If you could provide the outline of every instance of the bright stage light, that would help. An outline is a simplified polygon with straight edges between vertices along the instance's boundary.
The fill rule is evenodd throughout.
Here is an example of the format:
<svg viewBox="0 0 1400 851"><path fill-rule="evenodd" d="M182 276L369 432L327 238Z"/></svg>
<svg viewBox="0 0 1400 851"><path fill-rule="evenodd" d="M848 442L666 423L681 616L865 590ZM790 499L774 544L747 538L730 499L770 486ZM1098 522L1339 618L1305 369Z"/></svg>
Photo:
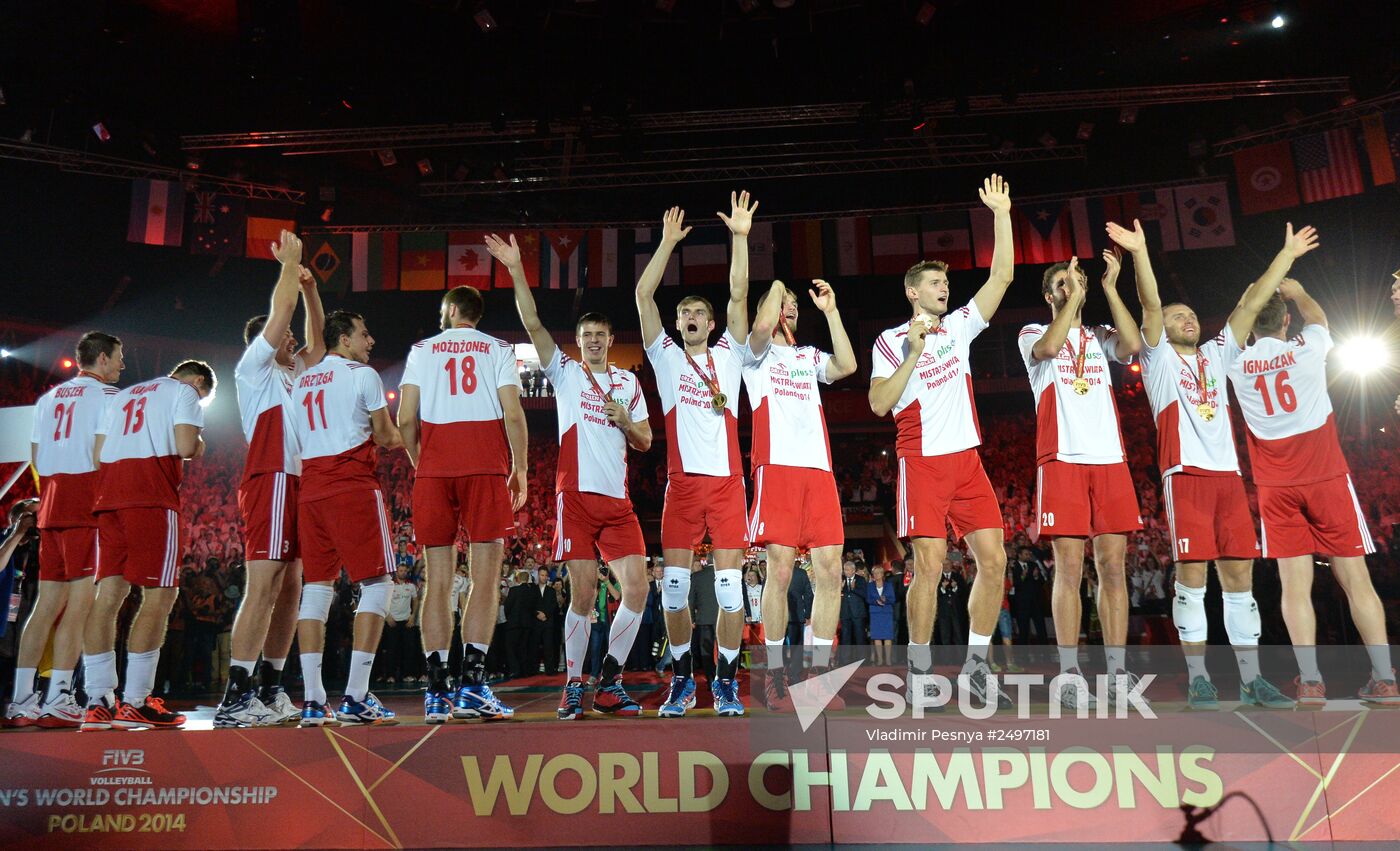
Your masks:
<svg viewBox="0 0 1400 851"><path fill-rule="evenodd" d="M62 361L62 365L64 369L70 369L74 367L74 362L69 358L64 358Z"/></svg>
<svg viewBox="0 0 1400 851"><path fill-rule="evenodd" d="M1279 29L1284 27L1286 22L1282 15L1276 15L1271 22L1271 26L1275 29Z"/></svg>
<svg viewBox="0 0 1400 851"><path fill-rule="evenodd" d="M0 358L7 358L11 357L11 351L7 349L0 349Z"/></svg>
<svg viewBox="0 0 1400 851"><path fill-rule="evenodd" d="M1362 376L1372 373L1387 366L1390 361L1390 352L1384 341L1375 337L1364 336L1353 338L1341 343L1336 347L1338 362L1343 370Z"/></svg>

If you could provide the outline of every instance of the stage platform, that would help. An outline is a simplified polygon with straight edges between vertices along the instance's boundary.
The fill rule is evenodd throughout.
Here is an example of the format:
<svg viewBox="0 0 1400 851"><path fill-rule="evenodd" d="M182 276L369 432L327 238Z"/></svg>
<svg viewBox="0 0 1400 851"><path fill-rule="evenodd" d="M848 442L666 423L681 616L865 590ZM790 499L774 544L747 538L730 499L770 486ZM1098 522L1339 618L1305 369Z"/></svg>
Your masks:
<svg viewBox="0 0 1400 851"><path fill-rule="evenodd" d="M954 712L882 719L856 707L808 718L756 710L739 720L714 716L702 683L699 708L684 719L656 719L663 683L649 676L632 690L650 711L643 718L554 720L559 678L535 677L497 689L520 712L514 722L422 724L420 699L409 693L386 698L403 723L367 728L212 730L212 708L192 708L187 731L94 732L10 730L0 736L0 844L28 848L323 848L880 843L1169 842L1199 837L1230 842L1393 841L1400 833L1400 711L1366 708L1354 701L1332 701L1324 711L1251 712L1226 701L1216 713L1184 713L1171 703L1154 704L1157 718L1050 718L1044 705L976 720Z"/></svg>

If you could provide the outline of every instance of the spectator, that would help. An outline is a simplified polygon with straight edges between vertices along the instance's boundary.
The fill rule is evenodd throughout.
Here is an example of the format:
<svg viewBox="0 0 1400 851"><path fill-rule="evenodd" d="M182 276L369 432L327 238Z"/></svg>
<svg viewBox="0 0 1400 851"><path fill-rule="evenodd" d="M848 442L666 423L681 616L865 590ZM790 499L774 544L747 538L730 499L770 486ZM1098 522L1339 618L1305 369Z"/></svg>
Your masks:
<svg viewBox="0 0 1400 851"><path fill-rule="evenodd" d="M864 658L864 651L855 649L865 646L870 639L867 631L870 615L866 591L866 580L857 574L856 563L852 560L847 560L843 565L843 577L841 591L840 626L840 641L847 651L842 654L844 663Z"/></svg>
<svg viewBox="0 0 1400 851"><path fill-rule="evenodd" d="M788 591L788 609L787 644L793 647L802 647L805 643L805 629L810 623L813 600L813 588L805 561L798 561L794 565Z"/></svg>
<svg viewBox="0 0 1400 851"><path fill-rule="evenodd" d="M745 627L743 641L745 645L754 646L762 645L765 639L762 620L761 605L763 589L758 570L751 567L746 573L744 602L745 606Z"/></svg>
<svg viewBox="0 0 1400 851"><path fill-rule="evenodd" d="M877 571L873 581L864 588L869 614L869 631L873 649L872 661L877 665L887 666L892 663L892 646L895 635L894 615L896 606L896 595L894 578Z"/></svg>

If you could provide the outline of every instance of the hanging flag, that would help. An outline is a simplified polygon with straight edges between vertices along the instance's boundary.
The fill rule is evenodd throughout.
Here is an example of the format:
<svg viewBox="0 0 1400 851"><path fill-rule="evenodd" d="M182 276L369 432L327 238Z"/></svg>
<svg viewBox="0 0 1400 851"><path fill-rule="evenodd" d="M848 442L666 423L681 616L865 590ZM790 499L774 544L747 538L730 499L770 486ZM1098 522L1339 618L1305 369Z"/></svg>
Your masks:
<svg viewBox="0 0 1400 851"><path fill-rule="evenodd" d="M624 235L629 241L626 250L630 256L631 247L630 243L631 230L603 229L588 231L586 238L586 261L582 278L584 285L590 287L617 287L619 283L619 258L623 250L622 239Z"/></svg>
<svg viewBox="0 0 1400 851"><path fill-rule="evenodd" d="M1299 205L1300 202L1291 147L1286 140L1236 151L1233 156L1242 211L1246 216Z"/></svg>
<svg viewBox="0 0 1400 851"><path fill-rule="evenodd" d="M1360 194L1364 190L1357 154L1349 128L1337 128L1326 132L1307 136L1294 141L1294 154L1303 201L1307 203Z"/></svg>
<svg viewBox="0 0 1400 851"><path fill-rule="evenodd" d="M514 234L521 254L521 261L527 282L531 288L536 288L540 285L541 253L541 238L539 233L534 231L523 231ZM500 289L513 289L513 280L507 268L497 261L494 265L494 287ZM508 243L511 235L507 233L501 235Z"/></svg>
<svg viewBox="0 0 1400 851"><path fill-rule="evenodd" d="M381 233L356 232L351 235L351 256L352 290L358 292L394 290L399 289L399 234L391 232Z"/></svg>
<svg viewBox="0 0 1400 851"><path fill-rule="evenodd" d="M964 211L921 215L922 233L922 259L939 260L947 264L950 270L963 270L973 268L972 246L968 214Z"/></svg>
<svg viewBox="0 0 1400 851"><path fill-rule="evenodd" d="M694 228L680 245L682 273L687 286L724 283L728 282L730 232L727 227L707 227Z"/></svg>
<svg viewBox="0 0 1400 851"><path fill-rule="evenodd" d="M1102 251L1111 247L1113 242L1107 237L1106 226L1108 222L1121 223L1124 219L1119 196L1075 197L1070 202L1072 227L1076 256L1084 258L1098 257Z"/></svg>
<svg viewBox="0 0 1400 851"><path fill-rule="evenodd" d="M840 218L835 221L836 267L836 274L843 277L870 275L873 267L871 251L870 221L866 216Z"/></svg>
<svg viewBox="0 0 1400 851"><path fill-rule="evenodd" d="M249 215L246 221L246 241L245 256L249 258L272 260L276 259L271 249L272 244L279 241L283 230L295 231L295 220L288 218L273 218Z"/></svg>
<svg viewBox="0 0 1400 851"><path fill-rule="evenodd" d="M446 283L446 249L445 234L438 232L410 232L400 235L400 289L408 291L444 290Z"/></svg>
<svg viewBox="0 0 1400 851"><path fill-rule="evenodd" d="M1395 183L1397 179L1395 163L1400 154L1400 111L1384 114L1368 115L1362 119L1363 137L1370 167L1373 185L1380 186Z"/></svg>
<svg viewBox="0 0 1400 851"><path fill-rule="evenodd" d="M492 258L485 244L486 231L456 231L448 234L446 262L446 287L469 286L484 290L491 286Z"/></svg>
<svg viewBox="0 0 1400 851"><path fill-rule="evenodd" d="M873 273L877 275L903 275L919 258L919 223L915 215L872 218L870 223Z"/></svg>
<svg viewBox="0 0 1400 851"><path fill-rule="evenodd" d="M633 232L634 282L639 279L659 245L661 230L654 228L636 228ZM667 286L680 285L680 257L673 251L664 269L661 284Z"/></svg>
<svg viewBox="0 0 1400 851"><path fill-rule="evenodd" d="M212 191L196 191L191 208L190 239L190 253L241 256L245 248L246 202L243 198L218 194Z"/></svg>
<svg viewBox="0 0 1400 851"><path fill-rule="evenodd" d="M1187 249L1225 247L1232 246L1236 243L1227 188L1224 182L1175 188L1175 192L1180 228L1182 247Z"/></svg>
<svg viewBox="0 0 1400 851"><path fill-rule="evenodd" d="M749 258L749 275L751 281L771 281L776 277L774 257L775 249L774 227L772 222L754 222L748 238Z"/></svg>
<svg viewBox="0 0 1400 851"><path fill-rule="evenodd" d="M582 254L581 244L584 240L584 230L570 229L545 232L548 250L542 252L541 279L549 289L576 289L580 286Z"/></svg>
<svg viewBox="0 0 1400 851"><path fill-rule="evenodd" d="M826 273L822 224L821 220L803 220L788 223L792 277L799 282L823 277Z"/></svg>
<svg viewBox="0 0 1400 851"><path fill-rule="evenodd" d="M303 262L310 270L317 281L318 287L324 291L342 294L350 287L350 275L351 238L346 235L309 236L306 241L303 256Z"/></svg>
<svg viewBox="0 0 1400 851"><path fill-rule="evenodd" d="M138 179L133 181L128 233L128 241L152 245L180 245L183 241L185 190L181 184L170 181Z"/></svg>
<svg viewBox="0 0 1400 851"><path fill-rule="evenodd" d="M1134 218L1141 222L1150 248L1163 251L1175 251L1181 248L1175 199L1172 188L1166 188L1121 194L1115 197L1121 208L1122 221L1117 223L1131 230Z"/></svg>
<svg viewBox="0 0 1400 851"><path fill-rule="evenodd" d="M1062 203L1048 203L1013 209L1013 222L1017 225L1024 262L1033 264L1067 261L1074 252L1071 230L1069 206Z"/></svg>

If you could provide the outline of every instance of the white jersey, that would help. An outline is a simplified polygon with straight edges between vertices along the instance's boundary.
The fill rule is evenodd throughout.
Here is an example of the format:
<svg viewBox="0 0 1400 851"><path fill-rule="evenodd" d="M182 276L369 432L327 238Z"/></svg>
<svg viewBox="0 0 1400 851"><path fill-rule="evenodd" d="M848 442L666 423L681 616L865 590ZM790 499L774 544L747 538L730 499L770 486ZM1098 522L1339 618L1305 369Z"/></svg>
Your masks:
<svg viewBox="0 0 1400 851"><path fill-rule="evenodd" d="M1258 339L1238 356L1229 368L1229 376L1247 426L1253 476L1256 485L1277 486L1301 485L1346 475L1349 469L1341 451L1327 387L1326 357L1333 344L1327 327L1308 324L1299 335L1287 341L1269 337Z"/></svg>
<svg viewBox="0 0 1400 851"><path fill-rule="evenodd" d="M743 377L753 412L752 464L755 469L771 464L819 469L830 472L832 468L828 436L817 382L831 384L826 370L832 356L811 346L794 347L771 342L757 358L748 346L744 347Z"/></svg>
<svg viewBox="0 0 1400 851"><path fill-rule="evenodd" d="M101 511L141 507L158 507L179 511L178 489L183 475L183 463L178 454L174 433L175 425L204 426L204 413L198 392L190 385L170 377L161 377L128 388L111 397L96 433L103 435L97 509Z"/></svg>
<svg viewBox="0 0 1400 851"><path fill-rule="evenodd" d="M627 499L627 442L624 433L605 416L605 401L594 387L595 380L603 394L627 406L633 421L646 420L649 414L639 383L632 373L609 365L606 373L594 373L591 382L583 364L568 357L557 347L554 357L544 368L544 373L555 386L560 448L557 464L556 491L594 493L621 499Z"/></svg>
<svg viewBox="0 0 1400 851"><path fill-rule="evenodd" d="M924 350L900 398L892 409L897 427L896 449L898 457L947 455L978 446L981 442L974 401L969 360L970 342L989 326L973 301L943 316L938 328L926 336ZM873 346L871 380L890 378L908 354L907 338L911 322L906 322L882 333Z"/></svg>
<svg viewBox="0 0 1400 851"><path fill-rule="evenodd" d="M83 373L52 388L35 403L31 441L37 448L35 455L35 470L41 480L38 526L45 529L96 525L93 510L96 494L97 468L93 460L95 436L105 414L107 402L120 391L87 373Z"/></svg>
<svg viewBox="0 0 1400 851"><path fill-rule="evenodd" d="M400 385L420 388L419 416L421 421L420 454L416 477L445 477L490 474L507 475L512 464L498 389L505 387L521 388L513 345L469 327L449 329L415 344L410 350Z"/></svg>
<svg viewBox="0 0 1400 851"><path fill-rule="evenodd" d="M1119 333L1110 326L1086 326L1070 329L1065 342L1054 358L1037 362L1032 356L1033 347L1047 329L1046 325L1030 324L1021 329L1018 342L1035 399L1037 418L1037 465L1056 460L1078 464L1104 465L1123 462L1124 453L1108 362L1131 363L1132 357L1118 355ZM1088 392L1081 396L1074 391L1077 359L1082 352L1084 356L1083 378L1088 382Z"/></svg>
<svg viewBox="0 0 1400 851"><path fill-rule="evenodd" d="M1242 350L1228 323L1218 336L1200 345L1196 356L1182 355L1171 346L1164 331L1155 346L1144 338L1141 359L1144 383L1158 433L1158 466L1164 477L1183 470L1193 474L1240 473L1229 412L1226 385L1228 367ZM1209 406L1211 419L1206 420L1199 409L1202 404Z"/></svg>
<svg viewBox="0 0 1400 851"><path fill-rule="evenodd" d="M299 501L308 502L350 491L378 489L370 414L387 406L381 379L373 367L329 353L321 363L306 370L297 380L292 396L297 434L302 451L303 473Z"/></svg>
<svg viewBox="0 0 1400 851"><path fill-rule="evenodd" d="M290 369L276 362L276 349L260 333L249 344L235 367L235 386L243 432L249 447L243 477L245 482L254 475L281 472L291 475L300 475L299 449L291 405L290 392L296 376L305 370L304 361L298 356Z"/></svg>
<svg viewBox="0 0 1400 851"><path fill-rule="evenodd" d="M742 345L726 330L707 353L687 359L684 347L676 343L669 334L662 333L644 350L655 372L665 421L669 473L681 472L694 475L730 476L742 474L738 440L738 402L742 373ZM712 404L713 394L707 381L696 370L696 366L708 379L718 382L720 390L727 398L724 410L716 412Z"/></svg>

